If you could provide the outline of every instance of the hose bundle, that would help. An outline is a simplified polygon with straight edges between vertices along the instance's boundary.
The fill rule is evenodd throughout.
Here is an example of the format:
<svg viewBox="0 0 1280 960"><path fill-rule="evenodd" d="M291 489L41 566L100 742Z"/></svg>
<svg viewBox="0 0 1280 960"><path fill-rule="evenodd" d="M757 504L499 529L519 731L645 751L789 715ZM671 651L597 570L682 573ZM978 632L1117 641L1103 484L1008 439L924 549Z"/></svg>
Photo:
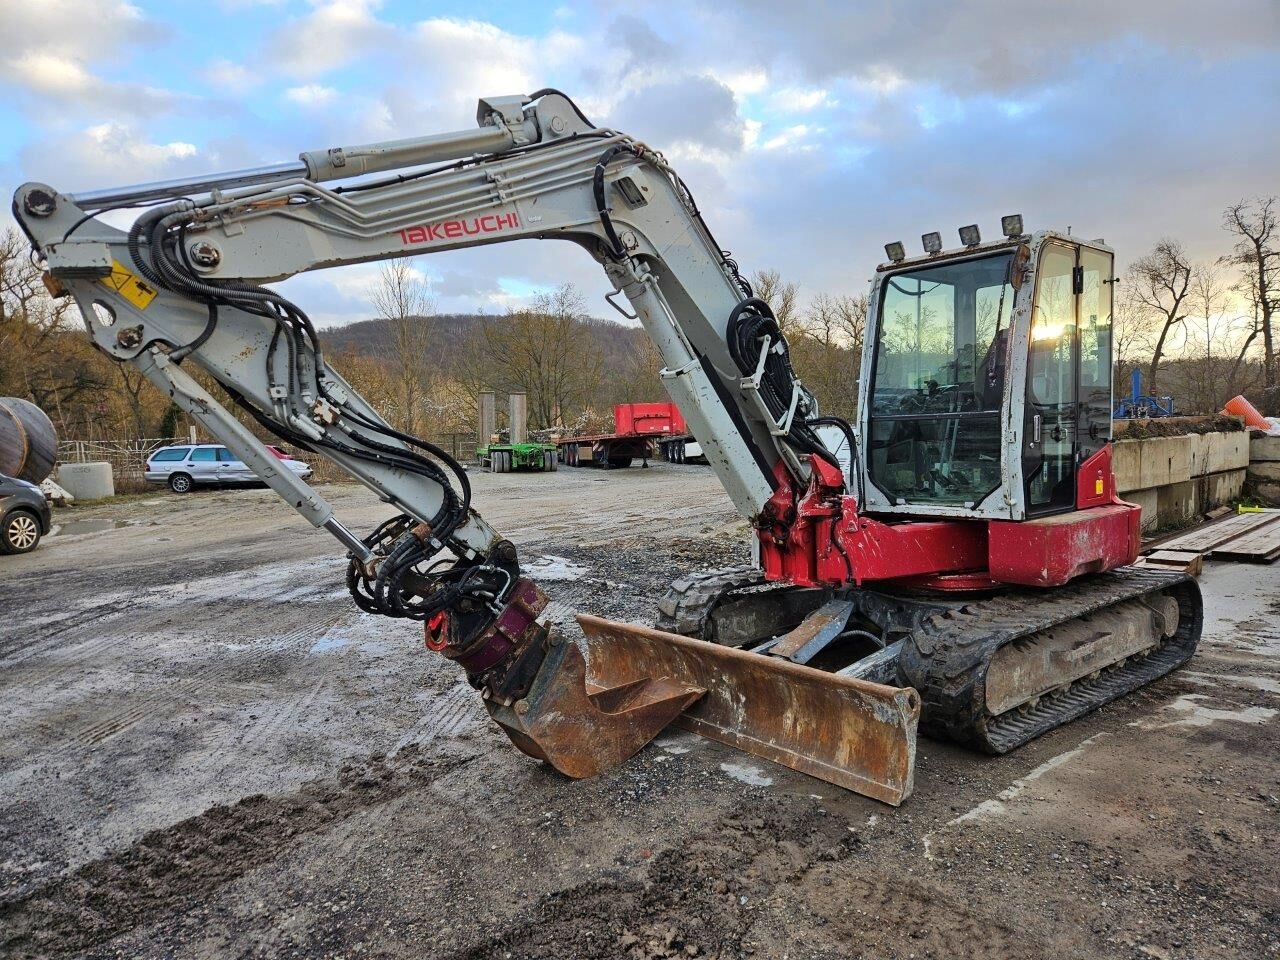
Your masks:
<svg viewBox="0 0 1280 960"><path fill-rule="evenodd" d="M791 362L788 345L770 306L761 298L749 297L736 305L729 317L726 333L729 352L743 376L754 376L758 365L760 353L766 341L769 345L759 389L761 397L774 420L781 422L790 409L797 389L801 392L786 440L798 452L818 455L840 470L839 461L816 435L808 418L817 411L811 396L800 387Z"/></svg>
<svg viewBox="0 0 1280 960"><path fill-rule="evenodd" d="M428 478L442 490L441 505L425 526L430 536L415 535L419 521L403 513L386 521L364 540L378 558L374 576L353 556L348 567L348 587L360 609L388 616L423 620L467 596L486 603L510 578L502 569L477 562L454 564L451 557L426 565L443 550L468 515L472 491L465 470L448 452L429 442L397 430L334 396L317 331L303 310L273 290L246 282L211 280L198 276L186 256L186 237L195 205L186 200L148 210L134 223L128 235L128 248L139 273L153 285L207 305L210 320L193 342L175 347L169 356L177 362L206 342L216 329L220 308L233 308L271 320L276 325L266 356L267 388L281 387L288 397L310 393L325 400L341 413L348 442L331 432L317 439L303 434L228 386L227 394L263 428L284 441L313 452L323 450ZM287 383L278 381L275 358L282 346L287 352Z"/></svg>

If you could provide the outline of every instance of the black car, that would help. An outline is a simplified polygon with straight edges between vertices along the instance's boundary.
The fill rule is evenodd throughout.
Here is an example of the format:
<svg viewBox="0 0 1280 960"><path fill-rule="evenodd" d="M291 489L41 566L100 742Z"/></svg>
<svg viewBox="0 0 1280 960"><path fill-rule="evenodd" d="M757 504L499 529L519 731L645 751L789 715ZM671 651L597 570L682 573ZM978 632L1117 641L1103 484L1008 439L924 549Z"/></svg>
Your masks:
<svg viewBox="0 0 1280 960"><path fill-rule="evenodd" d="M51 523L51 510L40 488L36 485L0 474L0 553L13 554L30 552L37 546L42 536L49 532Z"/></svg>

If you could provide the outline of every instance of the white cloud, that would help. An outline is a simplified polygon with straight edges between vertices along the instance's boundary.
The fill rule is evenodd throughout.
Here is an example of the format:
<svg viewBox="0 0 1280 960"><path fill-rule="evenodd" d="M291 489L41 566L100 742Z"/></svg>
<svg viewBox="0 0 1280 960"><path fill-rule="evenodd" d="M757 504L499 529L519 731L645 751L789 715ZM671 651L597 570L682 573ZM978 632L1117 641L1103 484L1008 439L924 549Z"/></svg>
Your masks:
<svg viewBox="0 0 1280 960"><path fill-rule="evenodd" d="M35 97L32 112L42 124L50 121L48 99L57 99L61 106L75 106L102 113L135 116L168 109L179 99L168 91L139 83L123 83L103 80L91 69L96 62L114 62L125 45L162 42L169 29L146 18L138 8L128 3L96 2L89 0L44 0L40 2L0 1L0 18L6 37L23 38L23 50L0 60L0 79L9 81L21 92Z"/></svg>
<svg viewBox="0 0 1280 960"><path fill-rule="evenodd" d="M84 132L89 140L98 147L132 164L148 167L162 165L172 160L188 159L199 152L195 144L179 141L162 144L150 143L140 138L134 128L117 123L107 123L88 127Z"/></svg>
<svg viewBox="0 0 1280 960"><path fill-rule="evenodd" d="M732 154L741 150L744 142L744 125L734 93L726 85L711 77L685 75L644 87L625 97L608 116L610 124L661 149L674 158L682 147L688 147L687 153L711 150Z"/></svg>
<svg viewBox="0 0 1280 960"><path fill-rule="evenodd" d="M764 150L774 150L786 147L802 147L800 141L816 130L804 124L797 124L786 128L774 136L764 141L761 145Z"/></svg>
<svg viewBox="0 0 1280 960"><path fill-rule="evenodd" d="M539 68L536 46L527 39L507 32L492 24L481 21L435 18L418 23L414 32L415 51L444 82L445 91L455 91L457 96L469 102L480 96L532 92L535 72Z"/></svg>
<svg viewBox="0 0 1280 960"><path fill-rule="evenodd" d="M331 0L317 4L306 16L291 20L271 36L265 46L270 62L289 75L301 78L319 76L370 53L394 36L393 28L377 18L375 13L381 5L380 0Z"/></svg>
<svg viewBox="0 0 1280 960"><path fill-rule="evenodd" d="M241 94L246 93L258 86L261 81L261 75L251 70L244 64L225 59L218 59L211 62L204 71L204 78L214 86L216 94Z"/></svg>
<svg viewBox="0 0 1280 960"><path fill-rule="evenodd" d="M286 99L303 107L312 108L326 106L332 103L338 96L338 92L335 88L318 84L308 84L287 89L284 94Z"/></svg>
<svg viewBox="0 0 1280 960"><path fill-rule="evenodd" d="M154 142L131 123L106 122L89 126L69 134L28 145L22 152L22 166L34 178L48 182L62 190L94 189L172 177L198 172L201 166L217 167L216 157L200 158L200 151L195 144L183 141Z"/></svg>
<svg viewBox="0 0 1280 960"><path fill-rule="evenodd" d="M859 74L855 80L856 85L873 93L886 96L897 92L909 84L906 77L890 68L882 66L876 66Z"/></svg>
<svg viewBox="0 0 1280 960"><path fill-rule="evenodd" d="M826 89L814 88L785 87L771 94L769 98L769 104L771 108L790 112L809 112L821 106L835 106L829 99L829 94Z"/></svg>
<svg viewBox="0 0 1280 960"><path fill-rule="evenodd" d="M740 98L764 92L769 86L769 77L767 72L756 69L722 75L717 75L716 79L732 90L736 97Z"/></svg>
<svg viewBox="0 0 1280 960"><path fill-rule="evenodd" d="M24 84L35 93L65 97L81 96L94 85L94 78L80 63L48 50L27 52L17 57L4 60L2 68L5 75Z"/></svg>
<svg viewBox="0 0 1280 960"><path fill-rule="evenodd" d="M139 8L129 3L104 0L5 0L0 4L6 36L12 39L21 38L23 45L34 52L49 53L73 60L108 59L121 44L153 41L161 38L167 31L147 18Z"/></svg>

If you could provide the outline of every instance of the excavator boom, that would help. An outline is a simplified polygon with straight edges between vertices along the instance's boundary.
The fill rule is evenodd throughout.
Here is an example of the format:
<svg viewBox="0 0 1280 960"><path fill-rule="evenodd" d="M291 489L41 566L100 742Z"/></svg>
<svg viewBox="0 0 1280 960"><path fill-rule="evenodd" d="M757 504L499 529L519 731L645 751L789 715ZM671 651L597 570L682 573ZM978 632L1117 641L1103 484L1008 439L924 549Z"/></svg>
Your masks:
<svg viewBox="0 0 1280 960"><path fill-rule="evenodd" d="M797 488L807 484L814 457L835 462L809 424L818 406L792 371L776 321L710 234L688 189L659 153L620 132L595 128L561 93L542 91L534 95L480 100L476 129L393 142L304 152L296 162L206 177L75 194L28 182L15 194L14 213L47 267L50 290L76 299L95 344L116 360L132 363L194 420L219 439L311 523L332 533L349 553L348 586L362 610L424 622L428 646L459 662L494 717L521 749L572 776L591 776L626 759L675 719L719 740L897 804L910 792L919 702L913 691L852 680L699 641L583 618L583 651L545 623L546 596L520 572L516 550L474 511L465 470L443 450L395 430L329 365L307 313L266 285L305 271L528 238L569 240L599 262L661 353L663 380L736 506L748 518L766 514L784 476ZM184 367L201 368L262 430L337 463L400 512L365 537L348 530L319 492L279 465L261 441ZM143 209L127 232L111 227L100 214L123 206Z"/></svg>

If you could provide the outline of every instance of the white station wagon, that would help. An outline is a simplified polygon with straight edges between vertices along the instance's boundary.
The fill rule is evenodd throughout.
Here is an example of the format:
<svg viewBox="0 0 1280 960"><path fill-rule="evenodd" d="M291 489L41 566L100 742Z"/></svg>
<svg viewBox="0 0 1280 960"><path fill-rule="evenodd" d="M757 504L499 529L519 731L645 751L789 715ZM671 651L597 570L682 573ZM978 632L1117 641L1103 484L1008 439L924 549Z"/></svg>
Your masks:
<svg viewBox="0 0 1280 960"><path fill-rule="evenodd" d="M176 493L186 493L198 485L225 485L261 482L251 469L224 446L213 444L196 444L171 446L159 448L150 455L146 463L144 477L148 483L166 483ZM312 475L312 468L306 463L291 457L274 447L267 448L280 459L283 465L305 479Z"/></svg>

